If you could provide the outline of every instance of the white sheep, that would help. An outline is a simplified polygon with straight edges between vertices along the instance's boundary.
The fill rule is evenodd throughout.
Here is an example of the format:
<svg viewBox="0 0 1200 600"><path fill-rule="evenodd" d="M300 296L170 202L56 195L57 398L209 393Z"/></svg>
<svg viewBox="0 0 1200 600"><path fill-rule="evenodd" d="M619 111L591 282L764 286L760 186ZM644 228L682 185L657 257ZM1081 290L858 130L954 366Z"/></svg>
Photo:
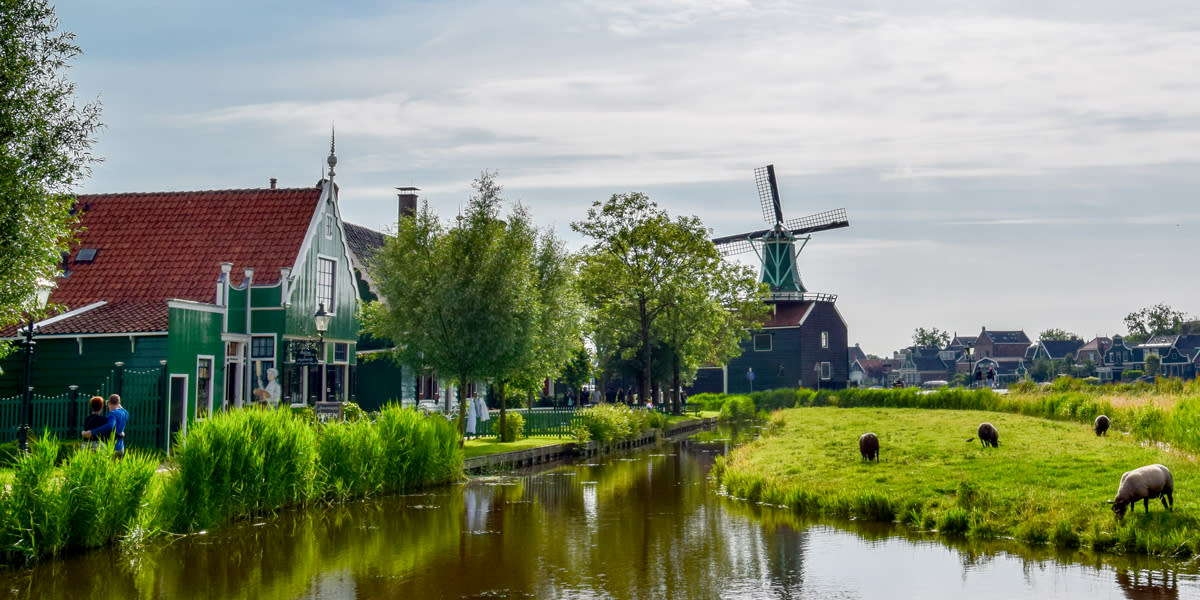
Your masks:
<svg viewBox="0 0 1200 600"><path fill-rule="evenodd" d="M1168 468L1160 464L1155 464L1138 468L1122 475L1116 497L1111 502L1113 511L1117 518L1123 519L1128 506L1142 500L1147 514L1148 510L1149 499L1159 498L1167 510L1173 510L1173 478Z"/></svg>

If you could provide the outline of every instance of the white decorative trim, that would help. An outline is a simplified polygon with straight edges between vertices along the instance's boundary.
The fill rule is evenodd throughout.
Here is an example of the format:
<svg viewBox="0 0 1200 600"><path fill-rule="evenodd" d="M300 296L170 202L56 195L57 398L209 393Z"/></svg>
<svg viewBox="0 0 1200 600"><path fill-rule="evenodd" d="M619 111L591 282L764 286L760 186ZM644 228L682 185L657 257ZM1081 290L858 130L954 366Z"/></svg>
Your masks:
<svg viewBox="0 0 1200 600"><path fill-rule="evenodd" d="M159 336L167 336L167 331L152 331L144 332L123 332L88 334L78 334L74 333L64 334L37 334L37 339L70 339L93 338L122 338L130 336L148 337ZM20 338L14 337L8 338L0 338L0 340L17 340Z"/></svg>
<svg viewBox="0 0 1200 600"><path fill-rule="evenodd" d="M47 325L62 321L106 305L107 301L102 300L49 318L34 324L35 329Z"/></svg>
<svg viewBox="0 0 1200 600"><path fill-rule="evenodd" d="M167 302L168 308L173 308L200 312L217 313L224 313L227 309L227 307L213 304L181 299L169 299Z"/></svg>

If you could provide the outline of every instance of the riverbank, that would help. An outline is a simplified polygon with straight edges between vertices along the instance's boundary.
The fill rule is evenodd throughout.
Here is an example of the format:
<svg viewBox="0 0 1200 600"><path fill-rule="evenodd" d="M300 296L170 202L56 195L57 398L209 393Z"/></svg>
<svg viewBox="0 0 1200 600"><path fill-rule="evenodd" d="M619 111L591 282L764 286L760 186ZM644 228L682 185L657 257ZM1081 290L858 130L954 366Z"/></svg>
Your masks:
<svg viewBox="0 0 1200 600"><path fill-rule="evenodd" d="M1188 494L1200 480L1200 469L1194 457L1142 443L1128 435L1095 436L1086 425L1018 415L982 411L891 408L817 408L788 409L776 414L784 423L774 434L742 447L717 462L715 473L729 495L749 500L788 507L802 513L906 524L950 536L1011 537L1030 543L1158 555L1191 555L1200 550L1200 526L1194 494ZM1124 524L1118 524L1105 500L1113 498L1122 473L1135 467L1161 462L1174 473L1177 493L1174 512L1166 512L1157 500L1148 515L1141 510L1127 516ZM857 437L868 430L879 435L881 446L879 463L866 462L859 456ZM1000 448L983 449L977 441L966 443L981 422L993 422L1000 431Z"/></svg>

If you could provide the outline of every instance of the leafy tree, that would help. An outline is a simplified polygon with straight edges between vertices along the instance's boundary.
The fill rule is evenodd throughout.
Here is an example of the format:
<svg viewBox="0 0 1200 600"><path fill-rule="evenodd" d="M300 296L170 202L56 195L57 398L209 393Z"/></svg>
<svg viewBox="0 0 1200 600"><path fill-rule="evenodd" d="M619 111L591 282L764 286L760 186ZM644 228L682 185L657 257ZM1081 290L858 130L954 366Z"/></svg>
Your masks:
<svg viewBox="0 0 1200 600"><path fill-rule="evenodd" d="M1044 357L1040 357L1034 360L1030 372L1030 376L1036 381L1043 382L1053 379L1056 373L1053 361Z"/></svg>
<svg viewBox="0 0 1200 600"><path fill-rule="evenodd" d="M919 327L915 329L912 337L914 345L919 346L931 346L939 348L943 348L947 346L951 340L951 334L935 327L927 328Z"/></svg>
<svg viewBox="0 0 1200 600"><path fill-rule="evenodd" d="M1165 335L1179 333L1187 319L1183 313L1162 302L1151 307L1146 307L1129 314L1123 319L1128 331L1127 339L1132 342L1139 343L1144 341L1155 335Z"/></svg>
<svg viewBox="0 0 1200 600"><path fill-rule="evenodd" d="M1145 375L1152 376L1158 375L1161 369L1161 358L1153 353L1145 357L1144 366L1144 371Z"/></svg>
<svg viewBox="0 0 1200 600"><path fill-rule="evenodd" d="M580 344L576 349L570 359L562 369L562 379L567 386L579 392L590 379L592 371L590 355L585 345Z"/></svg>
<svg viewBox="0 0 1200 600"><path fill-rule="evenodd" d="M615 194L606 202L594 202L586 220L572 223L572 229L590 238L592 243L582 252L581 287L592 316L590 325L598 352L616 352L623 361L637 358L639 393L643 400L650 398L652 384L664 382L654 376L655 369L669 365L677 383L705 361L723 361L739 352L738 343L765 319L764 290L747 269L723 263L702 223L695 216L672 219L643 193Z"/></svg>
<svg viewBox="0 0 1200 600"><path fill-rule="evenodd" d="M1051 328L1043 331L1039 334L1039 339L1042 341L1067 341L1081 339L1078 335L1072 332L1057 328Z"/></svg>
<svg viewBox="0 0 1200 600"><path fill-rule="evenodd" d="M385 301L370 303L364 313L364 324L370 333L395 341L395 357L403 364L424 366L452 376L458 385L460 432L465 426L467 384L487 378L506 380L516 374L532 353L537 340L540 305L535 264L536 232L526 211L517 206L504 221L499 218L502 199L493 173L485 172L472 183L475 191L452 228L444 229L425 203L413 218L399 221L396 237L387 241L371 265Z"/></svg>
<svg viewBox="0 0 1200 600"><path fill-rule="evenodd" d="M98 160L91 155L92 135L101 127L99 102L76 105L75 85L64 74L70 61L81 53L71 33L58 30L59 24L52 6L44 0L4 0L0 7L0 327L21 321L39 279L52 279L57 273L63 251L67 252L76 220L69 191L90 174L90 166Z"/></svg>

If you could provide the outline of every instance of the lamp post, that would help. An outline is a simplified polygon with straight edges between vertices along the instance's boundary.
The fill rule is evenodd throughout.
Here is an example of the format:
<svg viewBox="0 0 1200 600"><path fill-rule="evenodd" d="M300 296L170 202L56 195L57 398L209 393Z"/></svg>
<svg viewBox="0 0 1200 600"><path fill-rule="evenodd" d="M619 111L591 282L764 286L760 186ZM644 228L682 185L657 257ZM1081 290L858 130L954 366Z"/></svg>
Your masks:
<svg viewBox="0 0 1200 600"><path fill-rule="evenodd" d="M19 449L22 454L28 453L28 438L32 420L32 393L33 389L32 376L33 355L35 351L34 331L35 315L45 308L54 285L52 281L40 279L36 283L35 294L27 313L27 322L24 345L25 350L24 391L22 398L21 424L18 428Z"/></svg>
<svg viewBox="0 0 1200 600"><path fill-rule="evenodd" d="M327 371L324 364L325 352L323 339L324 335L328 329L332 316L325 311L324 303L320 303L318 309L314 315L314 323L320 339L318 346L318 363L317 367L321 370L321 386L320 401L323 402L327 401L327 380L326 382Z"/></svg>

